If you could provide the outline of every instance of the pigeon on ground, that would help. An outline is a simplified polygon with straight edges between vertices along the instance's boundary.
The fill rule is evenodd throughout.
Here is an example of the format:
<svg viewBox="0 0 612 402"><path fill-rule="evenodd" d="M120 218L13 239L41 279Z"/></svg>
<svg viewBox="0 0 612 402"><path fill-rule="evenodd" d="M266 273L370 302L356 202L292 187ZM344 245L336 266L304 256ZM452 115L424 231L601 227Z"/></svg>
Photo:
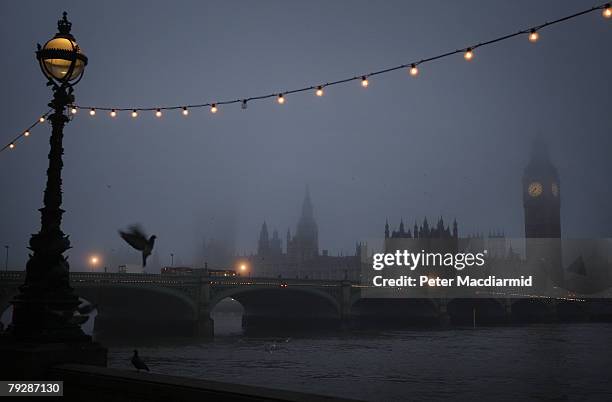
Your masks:
<svg viewBox="0 0 612 402"><path fill-rule="evenodd" d="M142 229L138 225L134 225L129 227L128 231L126 232L120 230L119 233L122 238L130 245L137 250L142 252L142 266L145 267L147 258L152 252L154 245L156 237L157 236L153 235L149 238L145 235Z"/></svg>
<svg viewBox="0 0 612 402"><path fill-rule="evenodd" d="M134 353L131 359L131 362L135 368L139 371L142 369L142 370L146 370L148 372L150 371L148 367L144 362L138 355L138 351L134 349Z"/></svg>

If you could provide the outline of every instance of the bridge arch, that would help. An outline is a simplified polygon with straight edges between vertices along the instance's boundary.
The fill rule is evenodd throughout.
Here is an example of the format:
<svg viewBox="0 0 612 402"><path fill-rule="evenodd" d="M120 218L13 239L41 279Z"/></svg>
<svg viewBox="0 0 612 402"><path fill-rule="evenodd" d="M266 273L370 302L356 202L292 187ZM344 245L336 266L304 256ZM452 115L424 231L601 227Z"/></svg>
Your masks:
<svg viewBox="0 0 612 402"><path fill-rule="evenodd" d="M209 306L211 311L221 300L232 298L241 304L244 309L243 318L243 326L245 330L303 328L301 329L329 327L340 325L341 319L341 304L334 294L315 288L295 286L284 287L278 286L241 286L221 290L211 295Z"/></svg>
<svg viewBox="0 0 612 402"><path fill-rule="evenodd" d="M196 300L180 289L161 287L145 284L115 283L95 283L83 285L78 283L73 283L75 294L97 306L97 314L94 324L94 333L99 336L132 334L136 335L143 334L150 336L177 335L184 335L189 336L193 334L194 326L198 316Z"/></svg>
<svg viewBox="0 0 612 402"><path fill-rule="evenodd" d="M552 299L519 298L518 298L512 300L511 308L513 320L519 322L539 322L552 320L553 316L554 316L556 307Z"/></svg>
<svg viewBox="0 0 612 402"><path fill-rule="evenodd" d="M121 289L129 291L140 290L146 291L155 294L161 294L178 299L184 303L191 311L194 318L197 317L197 301L185 292L178 289L151 285L134 284L124 283L107 283L80 285L77 283L72 283L73 287L75 290L75 294L99 305L99 303L95 300L100 298L99 292L110 289ZM93 297L93 300L87 297L83 297L83 293Z"/></svg>
<svg viewBox="0 0 612 402"><path fill-rule="evenodd" d="M507 322L509 317L508 316L505 304L502 299L492 298L456 298L449 301L447 305L447 311L450 317L451 323L460 325L477 324L477 325L500 324Z"/></svg>
<svg viewBox="0 0 612 402"><path fill-rule="evenodd" d="M278 286L270 287L262 287L255 286L251 287L238 287L226 289L214 294L209 304L212 311L213 307L222 300L229 297L237 300L240 302L241 297L247 294L251 294L255 292L272 292L280 294L287 294L293 292L303 293L312 296L316 298L320 298L328 302L335 310L339 315L341 312L341 306L340 301L329 293L314 288L304 287L296 287L282 288Z"/></svg>
<svg viewBox="0 0 612 402"><path fill-rule="evenodd" d="M0 320L4 326L10 324L9 320L10 315L9 310L13 308L11 302L15 296L19 293L18 287L8 287L6 288L0 288Z"/></svg>
<svg viewBox="0 0 612 402"><path fill-rule="evenodd" d="M18 287L13 287L9 288L0 288L0 314L7 310L11 306L11 302L15 296L19 293Z"/></svg>
<svg viewBox="0 0 612 402"><path fill-rule="evenodd" d="M437 323L439 319L439 304L438 300L431 298L360 298L354 295L351 299L351 310L350 308L351 321L363 326L405 327L410 326Z"/></svg>

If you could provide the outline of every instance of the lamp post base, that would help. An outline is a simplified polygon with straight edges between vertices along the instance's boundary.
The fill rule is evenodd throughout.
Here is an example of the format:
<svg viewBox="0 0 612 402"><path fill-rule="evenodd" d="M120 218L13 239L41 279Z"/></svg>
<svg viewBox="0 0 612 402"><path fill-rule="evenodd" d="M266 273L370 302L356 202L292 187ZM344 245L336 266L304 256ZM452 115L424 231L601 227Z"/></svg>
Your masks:
<svg viewBox="0 0 612 402"><path fill-rule="evenodd" d="M37 292L32 292L22 289L22 293L15 297L12 302L14 306L13 319L8 331L12 337L21 341L41 343L76 342L91 342L91 338L82 331L79 324L73 321L73 313L79 303L78 297L68 294L64 294Z"/></svg>
<svg viewBox="0 0 612 402"><path fill-rule="evenodd" d="M107 363L107 349L97 343L89 341L83 342L47 343L43 344L17 340L9 335L0 336L0 354L3 358L0 367L0 378L7 380L39 380L45 378L50 368L56 365L66 363L73 363L106 367Z"/></svg>

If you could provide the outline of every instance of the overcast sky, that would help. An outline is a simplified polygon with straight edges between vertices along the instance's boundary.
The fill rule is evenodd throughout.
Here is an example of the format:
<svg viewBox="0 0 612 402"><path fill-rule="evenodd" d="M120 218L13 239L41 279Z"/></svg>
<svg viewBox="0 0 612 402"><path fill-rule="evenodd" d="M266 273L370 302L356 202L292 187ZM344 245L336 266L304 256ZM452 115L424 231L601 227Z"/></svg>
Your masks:
<svg viewBox="0 0 612 402"><path fill-rule="evenodd" d="M156 247L161 264L169 263L171 251L179 263L192 264L204 237L213 236L234 241L238 253L254 251L261 222L284 233L297 222L305 187L309 184L319 226L320 248L352 253L356 241L382 235L385 217L395 226L403 216L411 224L415 218L458 218L460 234L502 229L510 236L522 236L521 174L528 157L531 138L538 133L546 137L561 177L563 235L567 237L608 237L612 235L612 159L611 23L596 13L542 31L537 45L522 37L476 51L472 63L458 56L423 65L417 80L402 71L372 78L366 91L356 82L329 88L321 99L310 93L290 95L281 107L273 99L251 103L246 111L235 105L223 107L214 117L206 110L193 110L187 119L177 111L156 119L149 111L133 121L126 112L113 120L100 112L94 119L82 112L65 128L64 231L71 236L71 269L84 269L87 255L98 253L115 264L125 256L140 260L122 244L116 230L138 221L158 237ZM83 79L76 88L77 104L121 107L174 105L242 98L335 80L457 49L592 6L589 1L316 1L300 2L270 1L10 2L1 4L3 44L2 144L7 142L45 110L51 95L34 57L37 42L43 43L56 32L56 21L66 9L76 38L90 60ZM25 267L28 237L39 229L50 128L46 123L10 152L0 153L0 243L10 245L10 266Z"/></svg>

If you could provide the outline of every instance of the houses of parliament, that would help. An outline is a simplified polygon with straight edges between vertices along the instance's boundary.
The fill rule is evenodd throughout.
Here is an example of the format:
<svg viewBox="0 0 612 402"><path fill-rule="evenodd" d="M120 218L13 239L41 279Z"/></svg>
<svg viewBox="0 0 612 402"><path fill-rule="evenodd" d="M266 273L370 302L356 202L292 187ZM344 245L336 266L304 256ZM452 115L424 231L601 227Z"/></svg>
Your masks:
<svg viewBox="0 0 612 402"><path fill-rule="evenodd" d="M273 230L271 236L266 222L263 223L259 234L257 254L248 257L254 275L294 278L323 279L346 279L357 280L360 275L363 263L368 263L368 255L367 244L357 243L353 255L333 256L325 249L320 249L314 209L309 190L306 189L300 216L293 235L288 229L283 243L277 230ZM524 216L524 239L553 238L561 238L560 201L560 191L559 176L556 168L551 162L546 146L540 141L535 141L529 161L524 170L520 188L522 192ZM479 234L461 237L459 233L459 223L455 220L448 225L441 216L435 224L430 224L426 217L420 224L415 223L408 229L402 219L393 230L387 221L384 227L384 239L383 246L386 252L400 248L408 238L421 249L453 252L488 249L489 257L516 261L520 256L514 251L503 233ZM537 251L530 248L531 243L527 241L525 247L525 259L539 258ZM554 262L560 267L561 256L559 249Z"/></svg>
<svg viewBox="0 0 612 402"><path fill-rule="evenodd" d="M320 250L318 236L318 226L315 219L314 209L309 190L307 187L302 206L301 213L293 236L290 229L286 231L285 248L277 230L273 230L271 237L266 221L263 223L259 234L257 254L248 257L253 269L254 274L260 276L270 276L290 278L319 279L332 279L355 278L360 269L361 244L357 244L354 255L342 256L331 256L327 249Z"/></svg>

